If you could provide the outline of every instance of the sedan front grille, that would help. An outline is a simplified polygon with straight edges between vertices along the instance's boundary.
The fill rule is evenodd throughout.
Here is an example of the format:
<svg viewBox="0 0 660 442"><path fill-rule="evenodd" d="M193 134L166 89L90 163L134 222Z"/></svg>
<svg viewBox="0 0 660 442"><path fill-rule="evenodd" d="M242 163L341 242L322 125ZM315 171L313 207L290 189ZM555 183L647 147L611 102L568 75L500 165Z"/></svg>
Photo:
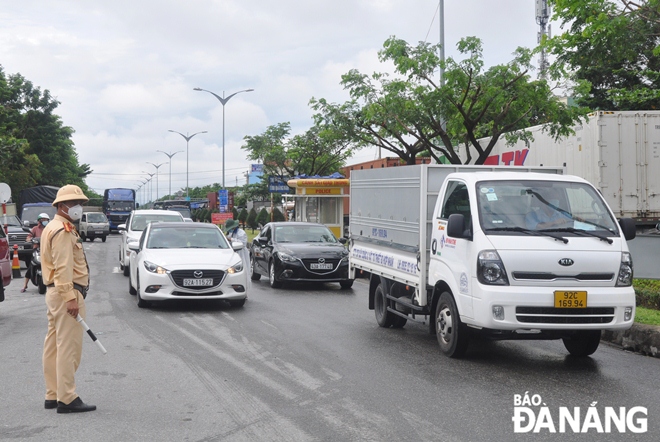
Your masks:
<svg viewBox="0 0 660 442"><path fill-rule="evenodd" d="M219 286L222 282L225 276L225 272L221 270L206 270L203 269L199 270L178 270L172 271L170 275L175 285L186 290L205 290L214 287ZM213 284L209 286L183 286L183 279L198 279L201 278L213 278ZM198 272L202 272L200 277Z"/></svg>
<svg viewBox="0 0 660 442"><path fill-rule="evenodd" d="M553 324L605 324L614 321L614 307L572 308L536 307L516 307L516 319L522 323Z"/></svg>

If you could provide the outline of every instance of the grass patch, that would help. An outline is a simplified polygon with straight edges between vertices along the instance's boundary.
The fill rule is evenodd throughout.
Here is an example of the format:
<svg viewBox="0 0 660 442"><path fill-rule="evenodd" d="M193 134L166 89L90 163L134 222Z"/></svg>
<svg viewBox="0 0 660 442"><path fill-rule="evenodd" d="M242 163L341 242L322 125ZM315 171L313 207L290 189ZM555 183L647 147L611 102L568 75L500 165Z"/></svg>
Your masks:
<svg viewBox="0 0 660 442"><path fill-rule="evenodd" d="M636 309L635 322L642 324L660 326L660 310L649 309L642 307L637 307Z"/></svg>
<svg viewBox="0 0 660 442"><path fill-rule="evenodd" d="M636 302L638 307L644 307L649 309L660 310L660 280L640 279L633 280L633 285L636 295Z"/></svg>

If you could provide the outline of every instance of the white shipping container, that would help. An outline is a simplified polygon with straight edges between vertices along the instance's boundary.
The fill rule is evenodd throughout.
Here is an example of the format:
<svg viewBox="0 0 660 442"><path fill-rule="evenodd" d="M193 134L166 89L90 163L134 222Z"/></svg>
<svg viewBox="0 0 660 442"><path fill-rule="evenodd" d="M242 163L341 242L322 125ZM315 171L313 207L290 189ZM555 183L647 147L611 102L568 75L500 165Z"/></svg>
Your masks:
<svg viewBox="0 0 660 442"><path fill-rule="evenodd" d="M600 190L617 217L632 217L640 224L654 224L660 220L660 111L625 111L613 112L599 111L588 115L588 120L573 128L576 134L556 141L546 132L542 132L542 126L527 128L533 135L534 141L527 146L521 141L508 147L504 138L499 139L485 165L509 165L533 167L540 166L565 167L567 174L584 178ZM482 146L488 142L484 138Z"/></svg>

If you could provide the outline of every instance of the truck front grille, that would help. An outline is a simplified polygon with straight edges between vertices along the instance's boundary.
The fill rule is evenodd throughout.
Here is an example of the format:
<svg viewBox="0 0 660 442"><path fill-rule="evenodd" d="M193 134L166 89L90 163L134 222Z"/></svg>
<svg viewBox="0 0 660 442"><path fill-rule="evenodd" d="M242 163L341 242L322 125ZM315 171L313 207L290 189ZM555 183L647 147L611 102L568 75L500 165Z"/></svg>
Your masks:
<svg viewBox="0 0 660 442"><path fill-rule="evenodd" d="M522 323L555 324L604 324L612 322L614 318L614 307L571 308L533 307L516 307L516 319Z"/></svg>
<svg viewBox="0 0 660 442"><path fill-rule="evenodd" d="M565 280L588 281L612 281L614 277L614 273L581 273L573 275L559 275L548 272L527 272L515 271L511 273L515 280L533 280L544 281Z"/></svg>

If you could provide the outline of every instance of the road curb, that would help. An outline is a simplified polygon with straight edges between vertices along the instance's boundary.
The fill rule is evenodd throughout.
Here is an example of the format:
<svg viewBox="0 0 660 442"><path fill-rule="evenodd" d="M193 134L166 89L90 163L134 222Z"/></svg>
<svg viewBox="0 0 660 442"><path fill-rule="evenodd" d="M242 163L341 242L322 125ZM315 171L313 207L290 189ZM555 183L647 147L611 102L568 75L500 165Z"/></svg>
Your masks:
<svg viewBox="0 0 660 442"><path fill-rule="evenodd" d="M660 326L645 325L635 323L630 329L615 331L603 330L601 340L620 346L625 350L637 352L653 357L660 358Z"/></svg>

